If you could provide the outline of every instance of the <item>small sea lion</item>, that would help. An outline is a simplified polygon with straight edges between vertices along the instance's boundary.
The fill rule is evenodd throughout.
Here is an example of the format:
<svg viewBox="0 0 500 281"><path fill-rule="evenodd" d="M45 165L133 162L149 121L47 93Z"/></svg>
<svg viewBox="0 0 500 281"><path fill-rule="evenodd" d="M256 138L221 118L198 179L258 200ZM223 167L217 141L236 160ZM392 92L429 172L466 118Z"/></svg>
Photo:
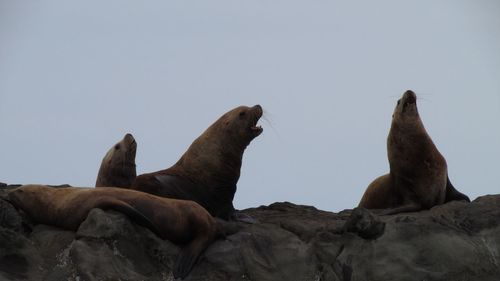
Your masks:
<svg viewBox="0 0 500 281"><path fill-rule="evenodd" d="M407 90L398 101L394 111L390 130L387 141L388 158L390 166L390 173L375 179L367 188L358 206L370 209L387 209L382 214L396 214L396 213L417 211L425 209L454 200L465 200L470 202L469 198L456 190L449 180L446 161L437 148L426 131L418 113L415 93Z"/></svg>
<svg viewBox="0 0 500 281"><path fill-rule="evenodd" d="M86 218L91 209L98 208L105 210L113 210L123 213L136 222L150 229L160 237L176 243L185 245L181 252L173 270L174 278L183 278L187 276L199 256L214 240L218 234L216 221L205 209L195 202L164 198L133 190L118 188L55 188L39 185L26 185L9 192L7 200L17 208L22 210L35 222L62 228L68 230L76 231L80 225Z"/></svg>
<svg viewBox="0 0 500 281"><path fill-rule="evenodd" d="M129 188L136 177L136 167L135 160L137 144L132 134L127 133L122 140L111 147L102 160L95 186L98 187L116 187Z"/></svg>
<svg viewBox="0 0 500 281"><path fill-rule="evenodd" d="M261 105L256 105L252 107L240 106L226 113L221 117L196 139L178 161L170 168L156 172L139 175L132 184L132 189L134 189L164 197L196 201L205 208L214 216L227 220L231 218L248 222L254 222L254 220L236 212L232 203L240 173L244 151L251 141L262 133L263 129L257 123L263 113Z"/></svg>

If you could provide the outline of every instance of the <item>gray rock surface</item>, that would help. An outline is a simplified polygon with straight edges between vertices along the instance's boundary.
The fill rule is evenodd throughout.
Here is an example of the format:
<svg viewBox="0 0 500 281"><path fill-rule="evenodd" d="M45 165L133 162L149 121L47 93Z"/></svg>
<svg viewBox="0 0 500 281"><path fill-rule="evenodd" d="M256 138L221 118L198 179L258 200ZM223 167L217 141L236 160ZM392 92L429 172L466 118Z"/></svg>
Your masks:
<svg viewBox="0 0 500 281"><path fill-rule="evenodd" d="M285 202L242 211L258 219L258 224L233 223L236 232L218 240L205 251L186 280L306 280L359 281L396 280L500 280L500 195L482 196L471 203L453 202L421 212L384 216L362 209L346 210L339 213L326 212L307 206L300 206ZM94 209L76 233L42 225L35 225L0 197L0 280L173 280L172 272L180 247L157 237L149 230L133 223L125 216L117 212Z"/></svg>

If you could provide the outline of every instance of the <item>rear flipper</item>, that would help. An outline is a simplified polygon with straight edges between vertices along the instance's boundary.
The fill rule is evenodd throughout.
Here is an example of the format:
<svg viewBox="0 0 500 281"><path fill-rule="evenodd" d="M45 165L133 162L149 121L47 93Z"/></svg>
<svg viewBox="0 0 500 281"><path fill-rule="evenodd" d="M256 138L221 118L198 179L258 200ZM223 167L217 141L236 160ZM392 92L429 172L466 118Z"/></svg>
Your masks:
<svg viewBox="0 0 500 281"><path fill-rule="evenodd" d="M464 200L468 202L470 202L470 201L469 197L456 190L449 180L449 177L447 177L446 195L445 199L445 203L452 201Z"/></svg>
<svg viewBox="0 0 500 281"><path fill-rule="evenodd" d="M174 267L173 274L174 278L179 278L184 279L189 274L197 260L199 253L197 254L192 251L191 247L188 246L181 250L181 251Z"/></svg>
<svg viewBox="0 0 500 281"><path fill-rule="evenodd" d="M190 272L197 261L199 257L205 250L215 239L216 233L215 229L212 230L214 231L205 233L196 237L187 245L182 249L177 260L173 270L173 274L174 278L179 278L184 279Z"/></svg>

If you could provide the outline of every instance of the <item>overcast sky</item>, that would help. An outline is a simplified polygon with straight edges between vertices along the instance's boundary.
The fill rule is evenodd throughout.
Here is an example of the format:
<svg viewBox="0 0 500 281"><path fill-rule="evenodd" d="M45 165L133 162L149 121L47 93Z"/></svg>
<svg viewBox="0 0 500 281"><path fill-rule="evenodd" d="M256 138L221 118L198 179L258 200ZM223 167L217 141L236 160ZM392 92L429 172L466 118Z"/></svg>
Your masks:
<svg viewBox="0 0 500 281"><path fill-rule="evenodd" d="M474 198L483 194L499 193L500 119L500 1L328 1L262 0L240 1L134 1L0 0L0 181L10 183L70 184L76 186L94 186L101 159L108 149L130 131L138 141L137 162L138 174L164 169L176 162L193 140L221 115L236 106L261 104L265 110L264 131L246 150L234 206L240 209L284 201L317 206L321 209L336 211L357 206L366 187L374 178L388 172L386 140L395 103L406 89L417 92L419 112L427 130L448 163L450 178L456 188Z"/></svg>

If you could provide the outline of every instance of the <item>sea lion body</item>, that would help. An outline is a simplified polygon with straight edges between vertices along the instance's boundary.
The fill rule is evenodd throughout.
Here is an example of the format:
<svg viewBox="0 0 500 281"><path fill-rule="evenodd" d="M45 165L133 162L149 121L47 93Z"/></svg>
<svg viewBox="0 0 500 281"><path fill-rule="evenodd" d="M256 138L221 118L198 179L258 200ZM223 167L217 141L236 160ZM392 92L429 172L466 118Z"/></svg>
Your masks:
<svg viewBox="0 0 500 281"><path fill-rule="evenodd" d="M8 200L18 208L23 210L35 222L54 226L69 230L76 231L81 223L85 220L91 209L96 208L107 210L114 210L125 214L138 223L150 229L160 237L185 246L182 251L174 269L174 276L184 278L189 272L199 256L214 240L217 234L217 228L215 220L205 209L195 202L164 198L132 190L117 188L54 188L38 185L27 185L16 189L8 194Z"/></svg>
<svg viewBox="0 0 500 281"><path fill-rule="evenodd" d="M423 210L453 200L465 200L470 202L469 198L455 189L449 180L446 161L435 145L425 129L418 113L416 102L416 95L411 91L406 91L396 105L390 130L387 141L387 147L390 172L374 180L367 188L358 206L370 209L389 209L383 212L389 214Z"/></svg>
<svg viewBox="0 0 500 281"><path fill-rule="evenodd" d="M224 114L193 142L176 164L165 170L139 175L132 184L132 189L138 190L164 197L191 200L195 201L207 209L213 216L228 220L235 212L232 202L234 197L242 163L243 152L253 139L262 133L262 128L256 124L262 115L262 109L260 105L252 107L240 106Z"/></svg>
<svg viewBox="0 0 500 281"><path fill-rule="evenodd" d="M95 187L116 187L129 188L136 177L136 167L135 160L137 144L134 138L131 134L126 134L123 139L112 147L111 147L102 160L96 181Z"/></svg>

